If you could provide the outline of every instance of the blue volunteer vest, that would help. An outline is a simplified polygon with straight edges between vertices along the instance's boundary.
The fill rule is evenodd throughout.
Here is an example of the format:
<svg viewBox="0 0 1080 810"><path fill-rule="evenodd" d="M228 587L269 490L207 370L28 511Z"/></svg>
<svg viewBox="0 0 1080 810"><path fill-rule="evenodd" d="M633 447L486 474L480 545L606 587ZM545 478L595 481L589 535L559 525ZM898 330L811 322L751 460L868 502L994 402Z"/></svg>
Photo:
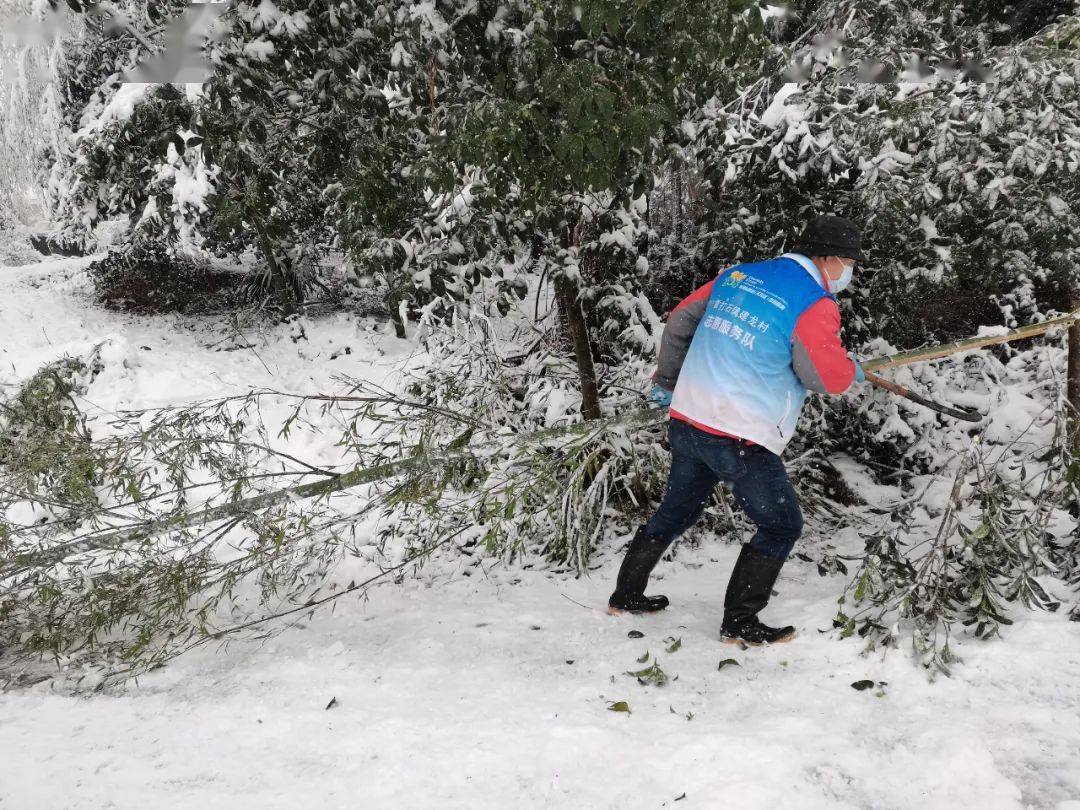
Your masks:
<svg viewBox="0 0 1080 810"><path fill-rule="evenodd" d="M771 260L734 266L717 278L686 355L673 394L671 409L699 423L759 443L774 453L781 454L794 433L808 391L792 369L792 335L799 316L822 297L833 297L809 271L818 272L807 258L805 267L798 259L783 256Z"/></svg>

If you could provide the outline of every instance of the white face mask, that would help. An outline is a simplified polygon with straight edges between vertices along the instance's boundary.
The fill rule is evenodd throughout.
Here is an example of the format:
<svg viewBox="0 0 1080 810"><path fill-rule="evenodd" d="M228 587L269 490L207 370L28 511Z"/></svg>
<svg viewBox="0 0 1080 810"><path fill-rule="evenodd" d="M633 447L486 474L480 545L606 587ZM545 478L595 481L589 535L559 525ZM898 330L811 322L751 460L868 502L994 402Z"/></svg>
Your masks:
<svg viewBox="0 0 1080 810"><path fill-rule="evenodd" d="M846 265L840 278L835 280L831 279L832 292L837 293L842 292L850 283L853 277L854 263Z"/></svg>

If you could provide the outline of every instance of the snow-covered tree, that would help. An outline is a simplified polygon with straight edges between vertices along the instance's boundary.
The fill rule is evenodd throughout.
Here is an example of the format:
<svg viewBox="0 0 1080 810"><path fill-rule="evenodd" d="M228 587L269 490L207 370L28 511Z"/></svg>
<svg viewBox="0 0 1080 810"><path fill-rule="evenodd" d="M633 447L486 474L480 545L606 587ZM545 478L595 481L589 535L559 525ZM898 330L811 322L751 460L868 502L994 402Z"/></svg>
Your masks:
<svg viewBox="0 0 1080 810"><path fill-rule="evenodd" d="M697 238L698 263L710 267L784 249L809 215L826 210L844 214L863 224L870 257L844 304L847 342L875 352L969 334L983 325L1032 321L1069 308L1070 274L1076 266L1075 205L1078 120L1075 87L1077 63L1069 58L1035 61L1018 33L1006 44L1000 23L990 24L975 3L869 3L850 1L800 4L767 60L766 77L745 89L734 102L705 105L698 116L695 160L701 176L702 207ZM848 429L851 416L833 421L835 438L846 442L865 433ZM889 439L900 453L920 429L914 424Z"/></svg>
<svg viewBox="0 0 1080 810"><path fill-rule="evenodd" d="M44 216L44 202L37 176L46 146L55 135L56 119L56 94L51 82L49 66L50 50L46 44L13 27L15 21L31 19L32 8L29 3L15 0L1 0L0 14L6 22L0 30L0 153L0 228L37 221Z"/></svg>

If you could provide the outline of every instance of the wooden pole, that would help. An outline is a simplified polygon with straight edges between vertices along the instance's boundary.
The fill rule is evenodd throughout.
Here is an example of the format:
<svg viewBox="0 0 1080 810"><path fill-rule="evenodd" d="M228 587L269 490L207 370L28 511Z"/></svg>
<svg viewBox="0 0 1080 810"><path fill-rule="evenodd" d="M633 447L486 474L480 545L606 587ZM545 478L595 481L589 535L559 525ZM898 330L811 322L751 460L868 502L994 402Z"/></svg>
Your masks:
<svg viewBox="0 0 1080 810"><path fill-rule="evenodd" d="M1037 324L1032 324L998 335L970 338L945 344L874 358L861 363L864 370L871 371L900 366L942 358L957 353L1036 336L1044 333L1058 326L1070 326L1080 321L1080 309L1071 313Z"/></svg>
<svg viewBox="0 0 1080 810"><path fill-rule="evenodd" d="M881 377L872 372L866 371L865 376L867 381L894 394L908 399L936 411L961 420L973 422L981 421L983 414L973 410L963 410L934 402L902 386Z"/></svg>

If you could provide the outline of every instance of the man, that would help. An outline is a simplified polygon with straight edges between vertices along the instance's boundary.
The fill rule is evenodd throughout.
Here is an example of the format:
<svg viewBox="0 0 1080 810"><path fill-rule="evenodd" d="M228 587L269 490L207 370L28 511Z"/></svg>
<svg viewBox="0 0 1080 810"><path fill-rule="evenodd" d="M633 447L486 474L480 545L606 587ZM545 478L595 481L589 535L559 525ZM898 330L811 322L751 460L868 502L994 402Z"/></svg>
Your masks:
<svg viewBox="0 0 1080 810"><path fill-rule="evenodd" d="M726 642L756 644L788 641L795 637L793 626L774 628L759 622L757 615L767 604L776 578L803 527L802 512L780 456L792 436L808 391L838 395L865 379L861 367L845 351L839 338L840 316L835 296L850 283L856 261L862 260L860 232L851 221L837 216L818 216L806 225L792 251L772 260L731 267L681 301L671 313L661 343L651 399L670 408L669 437L673 459L665 496L654 516L638 530L627 551L609 602L610 614L650 612L666 608L668 598L643 594L650 573L669 544L698 520L716 483L724 482L758 531L741 550L726 590L721 636Z"/></svg>

